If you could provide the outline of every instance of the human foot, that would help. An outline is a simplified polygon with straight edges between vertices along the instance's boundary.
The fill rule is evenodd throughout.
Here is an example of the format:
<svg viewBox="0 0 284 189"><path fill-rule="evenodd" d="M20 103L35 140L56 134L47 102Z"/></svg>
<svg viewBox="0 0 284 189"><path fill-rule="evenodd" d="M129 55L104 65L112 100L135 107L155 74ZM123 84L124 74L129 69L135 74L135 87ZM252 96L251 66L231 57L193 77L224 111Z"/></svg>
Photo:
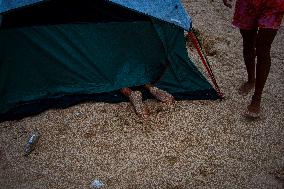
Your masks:
<svg viewBox="0 0 284 189"><path fill-rule="evenodd" d="M162 102L170 104L174 103L175 100L173 96L167 92L162 90L156 87L152 86L148 88L151 94L158 100Z"/></svg>
<svg viewBox="0 0 284 189"><path fill-rule="evenodd" d="M139 91L132 91L130 95L129 94L129 99L132 104L133 104L136 114L137 114L144 119L148 118L149 116L149 112L147 108L143 103L142 98L143 100L142 95L143 94Z"/></svg>
<svg viewBox="0 0 284 189"><path fill-rule="evenodd" d="M243 83L240 87L238 91L239 94L244 96L248 95L249 91L250 92L253 88L254 90L255 82L247 82Z"/></svg>
<svg viewBox="0 0 284 189"><path fill-rule="evenodd" d="M260 117L261 105L260 107L261 101L261 100L259 97L258 99L253 96L252 99L251 103L250 104L247 108L247 111L245 112L245 116L249 118L254 118L252 119L258 118Z"/></svg>

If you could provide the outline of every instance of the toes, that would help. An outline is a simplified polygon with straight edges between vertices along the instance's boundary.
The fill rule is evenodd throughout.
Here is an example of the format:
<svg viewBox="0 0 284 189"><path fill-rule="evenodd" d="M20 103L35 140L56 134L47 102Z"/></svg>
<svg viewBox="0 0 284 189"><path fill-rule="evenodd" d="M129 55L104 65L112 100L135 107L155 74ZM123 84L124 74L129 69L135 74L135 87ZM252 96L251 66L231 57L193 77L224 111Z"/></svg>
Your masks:
<svg viewBox="0 0 284 189"><path fill-rule="evenodd" d="M260 113L250 112L248 109L244 114L245 117L248 118L252 119L256 119L260 117Z"/></svg>
<svg viewBox="0 0 284 189"><path fill-rule="evenodd" d="M249 105L247 108L246 112L245 112L244 116L251 119L256 119L260 117L260 108L259 106Z"/></svg>

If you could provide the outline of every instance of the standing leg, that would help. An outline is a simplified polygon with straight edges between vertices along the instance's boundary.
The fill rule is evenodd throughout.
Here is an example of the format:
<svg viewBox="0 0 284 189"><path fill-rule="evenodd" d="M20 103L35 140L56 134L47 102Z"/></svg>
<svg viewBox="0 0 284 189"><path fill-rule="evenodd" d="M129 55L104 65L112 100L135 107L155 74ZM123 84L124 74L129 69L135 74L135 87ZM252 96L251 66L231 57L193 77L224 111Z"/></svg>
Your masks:
<svg viewBox="0 0 284 189"><path fill-rule="evenodd" d="M250 104L248 107L248 116L253 117L257 117L260 112L260 108L262 93L270 70L271 62L270 53L271 45L277 33L277 29L260 29L257 34L256 47L257 64L256 69L256 74L255 91Z"/></svg>
<svg viewBox="0 0 284 189"><path fill-rule="evenodd" d="M255 84L255 65L256 49L255 45L256 43L257 29L247 30L245 30L241 29L240 32L242 36L243 40L243 53L244 61L246 66L247 74L247 81L241 85L241 86L239 89L239 94L244 95L246 95L254 88Z"/></svg>

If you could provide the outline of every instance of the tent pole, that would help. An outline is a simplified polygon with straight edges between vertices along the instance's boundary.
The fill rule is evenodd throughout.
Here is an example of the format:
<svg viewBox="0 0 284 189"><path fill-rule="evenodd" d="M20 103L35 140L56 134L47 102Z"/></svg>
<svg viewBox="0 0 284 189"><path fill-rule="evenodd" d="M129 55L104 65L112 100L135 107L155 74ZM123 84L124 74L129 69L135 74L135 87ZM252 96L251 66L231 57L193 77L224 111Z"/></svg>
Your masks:
<svg viewBox="0 0 284 189"><path fill-rule="evenodd" d="M203 64L204 65L209 76L214 86L216 91L217 91L218 95L222 100L224 95L221 91L218 85L214 75L212 71L212 69L211 71L208 65L209 64L206 60L200 48L201 48L199 43L197 39L196 38L195 33L194 35L193 31L189 31L191 32L188 32L187 37L191 40L199 55Z"/></svg>

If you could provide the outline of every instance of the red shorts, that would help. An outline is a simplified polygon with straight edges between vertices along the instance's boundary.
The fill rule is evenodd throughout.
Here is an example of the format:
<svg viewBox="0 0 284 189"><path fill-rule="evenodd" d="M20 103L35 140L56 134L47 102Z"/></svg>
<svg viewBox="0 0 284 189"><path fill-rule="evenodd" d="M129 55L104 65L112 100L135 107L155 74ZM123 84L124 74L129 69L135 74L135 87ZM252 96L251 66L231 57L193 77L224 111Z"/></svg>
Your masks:
<svg viewBox="0 0 284 189"><path fill-rule="evenodd" d="M277 29L280 27L284 13L284 0L237 0L236 4L234 17L233 21L233 25L241 29L253 29L262 28Z"/></svg>

